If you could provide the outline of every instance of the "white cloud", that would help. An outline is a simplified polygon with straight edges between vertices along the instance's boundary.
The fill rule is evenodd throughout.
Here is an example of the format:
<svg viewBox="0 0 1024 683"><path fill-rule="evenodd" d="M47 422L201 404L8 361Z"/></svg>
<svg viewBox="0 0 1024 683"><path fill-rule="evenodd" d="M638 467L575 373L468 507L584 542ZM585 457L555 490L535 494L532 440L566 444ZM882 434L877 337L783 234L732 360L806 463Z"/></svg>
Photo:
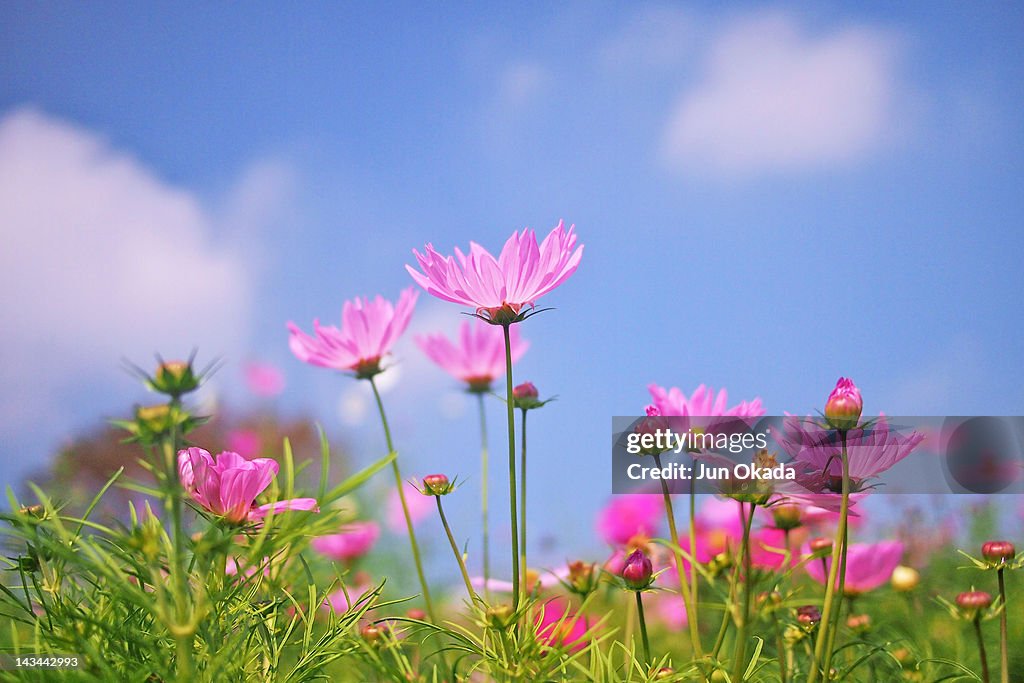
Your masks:
<svg viewBox="0 0 1024 683"><path fill-rule="evenodd" d="M670 163L692 172L708 172L725 176L740 176L765 172L809 169L848 164L860 160L888 141L891 131L899 125L898 78L899 42L892 33L863 26L852 26L814 36L786 14L760 14L735 21L713 40L702 81L680 96L670 116L664 138L664 154Z"/></svg>
<svg viewBox="0 0 1024 683"><path fill-rule="evenodd" d="M206 357L237 352L247 339L252 287L248 265L231 244L217 242L218 218L190 192L164 182L152 170L91 131L31 109L19 109L0 119L0 289L4 294L0 308L5 330L0 340L0 404L0 429L28 429L43 416L52 416L63 394L97 378L115 383L122 356L145 363L154 351L177 356L197 345ZM274 183L265 170L254 174L223 202L232 225L238 225L266 205L266 197Z"/></svg>

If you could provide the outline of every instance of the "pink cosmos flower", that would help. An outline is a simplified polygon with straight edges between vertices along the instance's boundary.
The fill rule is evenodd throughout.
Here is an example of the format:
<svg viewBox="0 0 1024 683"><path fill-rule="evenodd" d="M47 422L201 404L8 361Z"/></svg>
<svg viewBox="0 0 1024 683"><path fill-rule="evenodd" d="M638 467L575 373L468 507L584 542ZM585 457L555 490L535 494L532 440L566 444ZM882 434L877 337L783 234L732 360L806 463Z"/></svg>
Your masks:
<svg viewBox="0 0 1024 683"><path fill-rule="evenodd" d="M257 431L245 428L232 430L227 436L227 442L228 450L239 454L246 459L251 459L256 456L261 452L262 446L260 434Z"/></svg>
<svg viewBox="0 0 1024 683"><path fill-rule="evenodd" d="M348 611L352 606L357 604L373 587L368 583L360 583L356 585L341 587L327 595L321 606L322 609L334 611L337 615Z"/></svg>
<svg viewBox="0 0 1024 683"><path fill-rule="evenodd" d="M846 577L843 591L848 595L854 596L874 589L888 582L896 566L900 564L905 547L900 541L884 541L872 544L850 544L847 553ZM822 561L811 561L804 565L808 573L818 583L825 584L827 580L827 572L831 564L831 557L827 557Z"/></svg>
<svg viewBox="0 0 1024 683"><path fill-rule="evenodd" d="M243 369L246 385L253 394L263 397L272 397L281 393L285 385L284 375L280 369L269 363L252 361L245 364Z"/></svg>
<svg viewBox="0 0 1024 683"><path fill-rule="evenodd" d="M443 257L428 243L423 254L413 251L422 273L409 265L405 266L413 279L430 294L447 301L472 307L493 324L508 324L522 320L538 299L563 283L577 268L582 257L583 246L574 249L577 239L572 225L566 230L561 220L539 246L533 230L516 231L506 242L497 260L479 244L471 242L468 256L456 247L454 256Z"/></svg>
<svg viewBox="0 0 1024 683"><path fill-rule="evenodd" d="M405 497L411 520L414 526L430 516L435 508L435 504L432 497L422 495L419 486L416 482L406 482ZM397 488L391 488L388 493L385 505L386 509L385 516L387 528L394 533L406 533L406 527L405 518Z"/></svg>
<svg viewBox="0 0 1024 683"><path fill-rule="evenodd" d="M346 525L340 533L316 537L311 542L311 547L318 552L332 559L342 561L351 561L359 558L368 553L375 543L379 536L379 526L370 520L363 522L356 522Z"/></svg>
<svg viewBox="0 0 1024 683"><path fill-rule="evenodd" d="M457 341L453 342L441 333L415 336L415 342L432 361L457 379L466 383L473 392L485 392L489 390L492 382L505 373L505 357L504 336L501 329L478 320L472 323L464 321L460 327ZM510 329L510 343L512 362L518 361L529 347L529 343L520 339L518 329L514 327Z"/></svg>
<svg viewBox="0 0 1024 683"><path fill-rule="evenodd" d="M279 471L279 464L272 459L260 458L249 460L234 452L224 451L214 457L204 449L194 447L179 451L178 458L179 479L182 485L194 500L207 510L232 522L257 521L269 515L288 510L318 511L317 502L314 498L301 498L279 501L257 507L253 504L257 496L264 491Z"/></svg>
<svg viewBox="0 0 1024 683"><path fill-rule="evenodd" d="M726 390L722 389L716 394L714 390L702 384L688 398L679 388L673 387L667 390L654 383L647 386L653 400L653 404L662 416L741 417L759 417L765 413L759 397L750 402L744 401L731 407L728 406L728 395Z"/></svg>
<svg viewBox="0 0 1024 683"><path fill-rule="evenodd" d="M566 600L559 598L553 598L540 605L535 617L537 628L538 641L550 646L564 648L570 652L576 652L582 649L586 644L585 638L588 627L588 621L578 613L573 611Z"/></svg>
<svg viewBox="0 0 1024 683"><path fill-rule="evenodd" d="M790 455L793 465L798 469L797 482L811 493L835 493L840 490L842 477L841 440L836 431L818 424L814 419L789 416L784 422L782 433L775 436L780 447ZM884 416L876 419L873 424L846 431L846 439L852 492L866 490L871 480L887 470L909 455L925 437L915 431L907 436L890 429Z"/></svg>
<svg viewBox="0 0 1024 683"><path fill-rule="evenodd" d="M657 496L646 494L623 494L614 496L599 513L596 524L598 533L607 544L615 546L624 545L637 535L650 536L654 535L658 528L658 524L664 512L663 501Z"/></svg>
<svg viewBox="0 0 1024 683"><path fill-rule="evenodd" d="M318 320L314 320L314 336L309 336L293 323L287 323L290 334L289 346L299 360L321 367L354 372L358 378L369 378L381 371L381 361L408 326L418 295L411 287L403 290L396 305L378 295L375 299L359 298L344 302L341 328L320 325Z"/></svg>

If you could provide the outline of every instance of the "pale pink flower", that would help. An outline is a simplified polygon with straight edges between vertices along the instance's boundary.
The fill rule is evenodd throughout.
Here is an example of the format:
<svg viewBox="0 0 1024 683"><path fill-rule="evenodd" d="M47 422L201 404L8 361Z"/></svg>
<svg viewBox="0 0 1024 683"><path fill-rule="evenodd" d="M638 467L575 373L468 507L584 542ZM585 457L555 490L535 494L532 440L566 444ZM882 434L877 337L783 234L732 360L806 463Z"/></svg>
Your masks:
<svg viewBox="0 0 1024 683"><path fill-rule="evenodd" d="M789 416L785 419L782 434L776 434L777 444L793 458L791 464L798 469L797 482L811 493L836 493L841 489L842 473L842 443L840 435L834 430L820 424L813 419ZM925 437L915 431L907 436L890 429L887 420L882 416L866 426L861 426L846 432L846 442L852 491L869 490L870 481L909 455Z"/></svg>
<svg viewBox="0 0 1024 683"><path fill-rule="evenodd" d="M276 461L265 458L247 460L237 453L226 451L214 457L204 449L193 447L179 451L178 458L179 478L182 485L192 498L208 511L233 522L254 521L287 510L317 510L317 501L311 498L302 498L279 501L257 507L253 504L256 497L266 489L280 469Z"/></svg>
<svg viewBox="0 0 1024 683"><path fill-rule="evenodd" d="M538 640L548 646L565 649L570 652L580 651L586 644L585 638L588 628L588 623L585 617L572 610L568 602L561 598L553 598L539 605L535 618Z"/></svg>
<svg viewBox="0 0 1024 683"><path fill-rule="evenodd" d="M293 323L287 323L290 334L289 345L295 356L300 360L317 366L353 372L360 378L371 377L381 371L381 361L408 326L418 294L410 287L403 290L396 305L378 295L375 299L359 298L344 302L341 328L320 325L318 320L314 320L314 336L309 336Z"/></svg>
<svg viewBox="0 0 1024 683"><path fill-rule="evenodd" d="M501 329L478 320L471 322L467 320L461 324L457 341L452 341L440 333L415 336L415 342L432 361L457 379L466 383L472 391L485 392L489 390L492 382L505 373L505 355L504 336ZM517 362L529 347L529 343L521 339L517 328L510 328L510 345L512 361Z"/></svg>
<svg viewBox="0 0 1024 683"><path fill-rule="evenodd" d="M349 523L339 533L316 537L311 542L311 547L316 551L332 559L340 561L350 561L360 558L369 552L379 537L379 526L371 521Z"/></svg>
<svg viewBox="0 0 1024 683"><path fill-rule="evenodd" d="M405 497L411 521L415 526L431 515L436 506L432 497L423 495L415 482L411 483L406 482ZM387 528L394 533L406 533L406 526L404 513L398 491L395 487L388 491L385 507L385 517Z"/></svg>
<svg viewBox="0 0 1024 683"><path fill-rule="evenodd" d="M409 265L405 266L413 279L430 294L447 301L473 307L478 315L485 316L490 323L507 324L521 320L538 299L563 283L578 268L584 247L575 248L576 238L573 225L567 231L561 221L538 246L535 232L529 229L514 233L506 242L497 260L479 244L471 242L468 256L456 247L454 256L443 257L428 243L423 254L413 251L422 273Z"/></svg>
<svg viewBox="0 0 1024 683"><path fill-rule="evenodd" d="M243 370L246 385L253 394L263 397L272 397L281 393L285 386L285 380L283 372L277 367L269 363L263 362L250 361L244 365Z"/></svg>
<svg viewBox="0 0 1024 683"><path fill-rule="evenodd" d="M688 397L677 387L666 389L653 383L647 386L654 404L660 415L666 416L733 417L759 417L765 412L760 399L756 398L750 402L744 401L731 407L728 404L728 395L726 389L721 389L716 394L714 390L702 384Z"/></svg>
<svg viewBox="0 0 1024 683"><path fill-rule="evenodd" d="M613 497L599 513L596 524L597 530L601 537L607 544L615 546L623 545L636 535L651 536L657 531L660 520L664 514L664 508L662 500L659 496L647 494L620 494Z"/></svg>
<svg viewBox="0 0 1024 683"><path fill-rule="evenodd" d="M847 553L846 576L843 591L848 595L857 595L877 588L888 582L896 566L900 564L904 551L904 545L898 541L884 541L873 544L850 544ZM832 563L830 555L822 561L813 559L804 565L808 573L816 582L824 584L828 581L827 572Z"/></svg>
<svg viewBox="0 0 1024 683"><path fill-rule="evenodd" d="M226 441L228 450L240 454L243 458L251 459L258 455L262 449L261 437L257 431L249 429L235 429L228 433Z"/></svg>

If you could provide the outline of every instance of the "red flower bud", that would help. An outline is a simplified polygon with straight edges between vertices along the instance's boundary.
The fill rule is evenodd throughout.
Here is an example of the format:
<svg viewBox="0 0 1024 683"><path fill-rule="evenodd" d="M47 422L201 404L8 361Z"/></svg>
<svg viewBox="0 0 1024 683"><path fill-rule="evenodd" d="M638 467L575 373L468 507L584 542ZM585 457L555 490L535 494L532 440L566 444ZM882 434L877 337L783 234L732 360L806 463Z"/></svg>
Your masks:
<svg viewBox="0 0 1024 683"><path fill-rule="evenodd" d="M856 427L863 409L863 401L859 390L852 380L841 377L837 382L836 386L828 397L824 411L825 416L835 429L846 430Z"/></svg>
<svg viewBox="0 0 1024 683"><path fill-rule="evenodd" d="M983 544L982 549L982 556L991 563L1000 564L1010 561L1015 557L1016 553L1014 545L1010 542L1006 541L990 541Z"/></svg>
<svg viewBox="0 0 1024 683"><path fill-rule="evenodd" d="M621 573L622 578L627 588L636 591L642 590L648 587L653 581L653 567L650 559L640 550L636 550L628 557Z"/></svg>
<svg viewBox="0 0 1024 683"><path fill-rule="evenodd" d="M516 399L525 399L523 398L536 399L539 397L539 393L535 385L531 382L525 382L520 384L513 389L513 398Z"/></svg>
<svg viewBox="0 0 1024 683"><path fill-rule="evenodd" d="M447 476L443 474L432 474L424 476L422 480L423 488L422 492L426 495L437 496L445 495L451 492L452 486Z"/></svg>
<svg viewBox="0 0 1024 683"><path fill-rule="evenodd" d="M992 603L992 597L989 593L981 591L970 591L961 593L956 598L956 602L959 607L966 610L978 610L988 608Z"/></svg>
<svg viewBox="0 0 1024 683"><path fill-rule="evenodd" d="M804 626L813 626L821 621L821 614L818 607L813 605L808 605L797 608L797 621Z"/></svg>
<svg viewBox="0 0 1024 683"><path fill-rule="evenodd" d="M833 548L833 540L825 537L816 537L809 542L809 546L812 552L813 553L822 555L831 552Z"/></svg>
<svg viewBox="0 0 1024 683"><path fill-rule="evenodd" d="M360 631L360 634L364 641L372 645L377 644L384 634L384 629L382 626L371 623L363 626Z"/></svg>

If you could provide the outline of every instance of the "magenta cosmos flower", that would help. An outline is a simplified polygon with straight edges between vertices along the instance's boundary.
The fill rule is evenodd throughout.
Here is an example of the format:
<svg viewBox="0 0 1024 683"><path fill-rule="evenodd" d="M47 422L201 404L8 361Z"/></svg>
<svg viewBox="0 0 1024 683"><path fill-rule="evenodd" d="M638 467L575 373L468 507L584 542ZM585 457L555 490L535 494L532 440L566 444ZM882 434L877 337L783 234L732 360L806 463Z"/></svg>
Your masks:
<svg viewBox="0 0 1024 683"><path fill-rule="evenodd" d="M464 321L460 326L457 340L453 341L439 333L415 336L414 341L431 360L455 378L466 383L471 392L484 393L490 390L492 382L505 373L505 360L504 337L501 329L478 321ZM517 328L510 328L510 341L512 362L517 362L529 347L529 343L521 339Z"/></svg>
<svg viewBox="0 0 1024 683"><path fill-rule="evenodd" d="M473 307L478 315L493 324L505 325L521 321L539 298L562 284L577 268L582 257L583 245L577 248L573 225L566 230L561 221L538 246L535 232L529 229L515 232L506 242L497 260L479 244L471 242L468 256L456 247L454 256L441 256L430 243L426 245L425 254L413 251L422 273L409 265L405 266L413 279L430 294L447 301Z"/></svg>
<svg viewBox="0 0 1024 683"><path fill-rule="evenodd" d="M900 541L884 541L872 544L850 544L847 553L846 575L844 589L845 595L854 596L875 589L888 582L896 566L900 564L905 549ZM823 561L813 560L804 565L808 573L816 582L823 584L827 582L827 572L831 563L831 557L826 557Z"/></svg>
<svg viewBox="0 0 1024 683"><path fill-rule="evenodd" d="M597 531L605 543L614 546L626 545L633 537L640 535L648 537L654 535L664 512L663 502L658 496L644 494L621 494L613 497L599 513L596 522Z"/></svg>
<svg viewBox="0 0 1024 683"><path fill-rule="evenodd" d="M192 498L208 511L232 522L257 521L272 513L277 513L287 510L308 510L317 511L317 501L312 498L301 498L285 500L260 506L253 505L256 497L266 489L279 471L279 464L272 459L260 458L249 460L234 452L226 451L218 454L215 459L207 450L193 447L178 452L179 479L182 485Z"/></svg>
<svg viewBox="0 0 1024 683"><path fill-rule="evenodd" d="M759 417L765 413L759 397L750 402L744 401L731 407L728 404L728 395L726 389L721 389L716 394L714 390L702 384L688 398L679 388L673 387L667 390L659 385L653 383L647 386L659 415L685 417L689 416L708 417Z"/></svg>
<svg viewBox="0 0 1024 683"><path fill-rule="evenodd" d="M568 601L560 598L553 598L539 605L535 612L536 633L538 641L550 647L563 649L569 652L576 652L585 647L587 634L589 626L587 619L577 612L573 611Z"/></svg>
<svg viewBox="0 0 1024 683"><path fill-rule="evenodd" d="M311 547L316 551L332 559L343 561L351 561L366 555L371 549L379 537L379 528L377 524L371 521L347 524L340 533L320 536L311 540Z"/></svg>
<svg viewBox="0 0 1024 683"><path fill-rule="evenodd" d="M411 286L402 292L396 305L380 296L374 299L360 298L344 302L341 328L320 325L318 320L314 320L314 336L308 335L293 323L287 323L290 334L289 345L295 356L300 360L317 366L352 372L359 378L369 378L381 372L381 361L408 326L418 295Z"/></svg>

